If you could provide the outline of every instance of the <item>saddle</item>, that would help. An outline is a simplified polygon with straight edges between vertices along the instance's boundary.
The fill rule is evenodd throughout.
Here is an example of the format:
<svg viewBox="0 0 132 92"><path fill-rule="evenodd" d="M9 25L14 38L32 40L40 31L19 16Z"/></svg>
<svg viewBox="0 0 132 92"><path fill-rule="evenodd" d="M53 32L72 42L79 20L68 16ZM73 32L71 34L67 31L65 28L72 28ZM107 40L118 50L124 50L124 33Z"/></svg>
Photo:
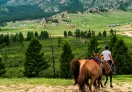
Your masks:
<svg viewBox="0 0 132 92"><path fill-rule="evenodd" d="M99 58L93 58L93 59L100 67L101 61Z"/></svg>

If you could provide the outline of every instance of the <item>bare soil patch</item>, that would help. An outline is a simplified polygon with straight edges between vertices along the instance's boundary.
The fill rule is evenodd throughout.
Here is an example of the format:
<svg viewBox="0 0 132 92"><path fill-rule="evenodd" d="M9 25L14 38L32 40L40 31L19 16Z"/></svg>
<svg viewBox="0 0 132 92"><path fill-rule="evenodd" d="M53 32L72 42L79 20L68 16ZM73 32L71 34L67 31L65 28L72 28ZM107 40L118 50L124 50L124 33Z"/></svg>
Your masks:
<svg viewBox="0 0 132 92"><path fill-rule="evenodd" d="M127 26L123 26L122 28L115 29L119 31L121 32L117 32L117 34L128 35L126 36L132 37L132 26L130 25L125 25Z"/></svg>

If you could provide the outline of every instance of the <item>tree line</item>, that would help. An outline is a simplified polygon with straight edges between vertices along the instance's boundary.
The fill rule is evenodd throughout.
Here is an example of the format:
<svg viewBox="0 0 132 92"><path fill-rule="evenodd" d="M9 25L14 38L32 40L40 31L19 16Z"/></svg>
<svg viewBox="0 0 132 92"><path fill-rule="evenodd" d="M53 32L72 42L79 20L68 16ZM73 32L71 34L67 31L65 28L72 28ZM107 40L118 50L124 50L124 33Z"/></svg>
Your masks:
<svg viewBox="0 0 132 92"><path fill-rule="evenodd" d="M25 77L40 77L40 75L39 75L42 70L46 70L49 67L55 67L54 70L55 74L54 76L55 78L57 74L58 75L56 72L56 68L55 65L51 66L45 57L44 53L42 51L42 44L40 44L40 42L39 37L36 32L36 34L31 32L29 31L28 35L30 34L31 39L29 40L30 42L24 56L25 56L24 65L24 69L23 73ZM118 74L131 74L132 72L132 58L129 53L128 50L128 48L122 38L117 38L119 37L115 35L117 34L113 34L111 30L110 32L112 33L109 39L105 45L109 45L111 51L115 62L117 75ZM72 47L70 42L69 41L65 41L63 44L63 46L60 46L59 43L61 43L62 38L58 38L58 46L62 48L62 51L59 57L59 61L58 59L60 65L59 66L60 72L58 77L65 78L72 78L72 73L70 69L70 63L72 59L76 58L74 54L73 53ZM101 54L101 47L102 43L97 42L101 39L99 39L97 34L96 36L95 33L93 30L93 34L91 34L90 38L87 38L87 42L89 42L84 44L87 44L87 50L85 56L85 57L89 57L93 56L93 52L100 52ZM4 74L6 71L5 72L5 67L3 63L2 62L2 55L0 58L1 74L0 75ZM76 40L80 39L77 37L76 36L78 35L75 35ZM42 33L46 33L45 32L41 32L41 34L42 36ZM52 47L53 51L54 49L54 47ZM52 56L53 54L54 56L54 51L53 52ZM43 38L46 39L46 37ZM54 59L53 56L52 59ZM34 34L34 38L33 35L33 34ZM52 41L51 43L53 43ZM53 60L52 62L54 62ZM20 37L20 34L19 35ZM103 44L104 46L104 43Z"/></svg>
<svg viewBox="0 0 132 92"><path fill-rule="evenodd" d="M11 42L12 43L21 43L22 44L24 40L26 41L30 41L31 39L35 37L41 40L44 39L48 39L49 37L49 33L46 31L41 31L40 34L36 31L35 30L35 34L33 31L29 31L28 30L27 35L24 39L24 36L22 32L17 33L13 34L5 33L7 34L0 34L0 46L2 44L6 44L6 46L9 46Z"/></svg>
<svg viewBox="0 0 132 92"><path fill-rule="evenodd" d="M115 36L117 35L112 35L108 44L112 53L115 62L117 75L118 74L131 74L132 72L132 59L129 53L128 52L128 48L125 44L123 40L124 39L119 39ZM26 60L24 65L26 73L29 73L29 74L25 75L28 77L39 77L39 75L38 75L41 70L44 69L48 68L49 66L48 64L43 57L44 54L42 53L40 53L40 49L43 47L40 45L38 40L35 39L31 41L27 51L26 54ZM71 78L72 76L71 70L70 67L70 63L75 57L75 56L72 52L72 50L70 44L66 41L62 48L63 51L62 52L60 55L60 61L59 59L60 65L60 72L61 78ZM94 35L93 34L88 44L87 56L89 56L87 57L93 56L93 52L99 52L101 53L99 46L97 37ZM30 76L30 73L34 73L32 74ZM35 44L37 45L34 45Z"/></svg>
<svg viewBox="0 0 132 92"><path fill-rule="evenodd" d="M70 31L66 32L68 31L64 31L64 37L75 36L77 38L91 38L93 34L94 35L95 35L95 31L94 31L90 29L87 31L81 31L80 29L76 29L74 33ZM105 30L101 33L100 31L97 35L97 37L100 38L107 37L107 32ZM116 30L111 29L109 32L110 32L110 35L112 35L116 34Z"/></svg>

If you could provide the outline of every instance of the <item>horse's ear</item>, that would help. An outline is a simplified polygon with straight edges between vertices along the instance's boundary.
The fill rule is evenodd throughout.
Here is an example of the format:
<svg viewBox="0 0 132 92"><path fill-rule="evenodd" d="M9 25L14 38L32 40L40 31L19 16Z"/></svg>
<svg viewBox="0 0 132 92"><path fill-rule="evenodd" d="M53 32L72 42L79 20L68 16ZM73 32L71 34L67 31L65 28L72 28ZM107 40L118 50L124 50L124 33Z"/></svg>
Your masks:
<svg viewBox="0 0 132 92"><path fill-rule="evenodd" d="M100 53L97 53L98 56L100 56Z"/></svg>
<svg viewBox="0 0 132 92"><path fill-rule="evenodd" d="M93 51L94 57L96 55L95 51L94 53Z"/></svg>

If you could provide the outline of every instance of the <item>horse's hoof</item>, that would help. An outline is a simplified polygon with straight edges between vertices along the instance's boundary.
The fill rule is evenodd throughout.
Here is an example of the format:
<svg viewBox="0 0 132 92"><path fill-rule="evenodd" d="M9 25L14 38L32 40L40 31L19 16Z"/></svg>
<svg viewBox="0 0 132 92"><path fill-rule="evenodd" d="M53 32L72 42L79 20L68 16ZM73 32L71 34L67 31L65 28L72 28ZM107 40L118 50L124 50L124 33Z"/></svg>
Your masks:
<svg viewBox="0 0 132 92"><path fill-rule="evenodd" d="M105 86L101 85L102 88Z"/></svg>
<svg viewBox="0 0 132 92"><path fill-rule="evenodd" d="M72 84L75 86L77 83Z"/></svg>
<svg viewBox="0 0 132 92"><path fill-rule="evenodd" d="M113 88L113 86L110 87Z"/></svg>

